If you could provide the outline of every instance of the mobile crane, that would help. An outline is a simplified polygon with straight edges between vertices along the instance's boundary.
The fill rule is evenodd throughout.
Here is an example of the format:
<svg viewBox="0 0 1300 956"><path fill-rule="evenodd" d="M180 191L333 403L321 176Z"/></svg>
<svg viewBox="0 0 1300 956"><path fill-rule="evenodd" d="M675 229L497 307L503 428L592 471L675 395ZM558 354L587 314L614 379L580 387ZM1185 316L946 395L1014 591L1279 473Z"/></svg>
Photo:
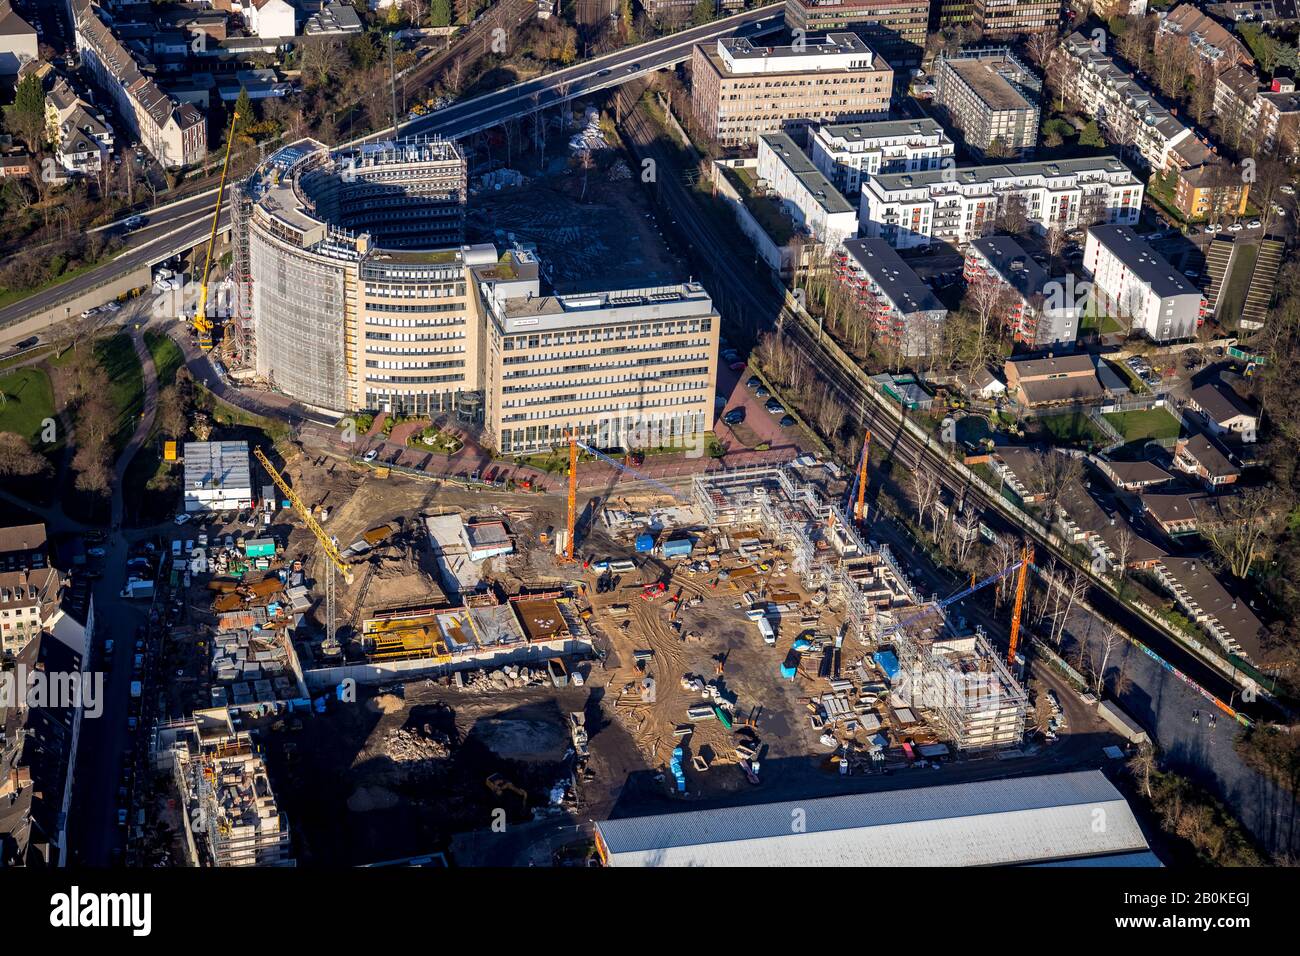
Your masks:
<svg viewBox="0 0 1300 956"><path fill-rule="evenodd" d="M210 351L213 346L213 323L208 317L206 311L209 292L209 278L228 172L231 150L235 136L235 127L239 117L238 110L233 110L227 138L227 143L215 206L213 212L211 230L208 240L198 302L193 317L192 324L197 335L199 347L204 351Z"/></svg>
<svg viewBox="0 0 1300 956"><path fill-rule="evenodd" d="M352 570L343 560L334 542L318 523L309 508L289 486L259 447L254 447L253 455L287 499L317 540L323 550L327 565L325 576L326 594L326 618L327 640L330 644L336 643L336 607L335 574L340 574L349 586L353 580Z"/></svg>

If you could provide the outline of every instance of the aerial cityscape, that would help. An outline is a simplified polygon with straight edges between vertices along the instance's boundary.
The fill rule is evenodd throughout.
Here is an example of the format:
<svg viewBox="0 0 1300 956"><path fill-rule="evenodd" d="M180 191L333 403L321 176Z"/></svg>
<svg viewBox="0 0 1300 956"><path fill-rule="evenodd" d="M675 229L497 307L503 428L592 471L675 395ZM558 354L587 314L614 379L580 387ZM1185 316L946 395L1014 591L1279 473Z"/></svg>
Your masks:
<svg viewBox="0 0 1300 956"><path fill-rule="evenodd" d="M1300 205L1300 14L1291 0L0 0L0 870L729 867L1091 867L1195 872L1292 866L1300 856ZM75 886L52 904L51 925L103 925ZM1248 927L1245 907L1214 926Z"/></svg>

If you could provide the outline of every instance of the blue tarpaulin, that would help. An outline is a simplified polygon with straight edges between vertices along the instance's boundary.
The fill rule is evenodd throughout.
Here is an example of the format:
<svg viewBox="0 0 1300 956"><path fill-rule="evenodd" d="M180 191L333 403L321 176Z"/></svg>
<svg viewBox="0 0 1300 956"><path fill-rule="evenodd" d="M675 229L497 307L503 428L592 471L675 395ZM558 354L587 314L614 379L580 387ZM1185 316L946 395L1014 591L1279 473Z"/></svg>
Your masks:
<svg viewBox="0 0 1300 956"><path fill-rule="evenodd" d="M896 655L891 651L877 651L872 654L872 659L881 670L887 680L892 682L896 677L901 669Z"/></svg>
<svg viewBox="0 0 1300 956"><path fill-rule="evenodd" d="M684 793L686 789L686 784L682 762L684 754L682 747L676 747L673 752L670 764L670 768L676 780L677 791Z"/></svg>

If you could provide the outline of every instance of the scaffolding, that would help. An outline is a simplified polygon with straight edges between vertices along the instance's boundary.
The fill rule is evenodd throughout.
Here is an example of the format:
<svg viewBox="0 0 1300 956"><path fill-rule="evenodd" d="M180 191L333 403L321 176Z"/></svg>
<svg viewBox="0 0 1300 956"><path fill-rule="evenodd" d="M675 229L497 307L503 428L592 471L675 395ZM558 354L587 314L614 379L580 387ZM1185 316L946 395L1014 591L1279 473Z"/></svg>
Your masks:
<svg viewBox="0 0 1300 956"><path fill-rule="evenodd" d="M901 670L890 697L926 712L932 725L939 729L957 751L970 752L1015 746L1023 739L1027 709L1027 695L978 626L972 631L953 623L942 607L929 602L892 631L893 646Z"/></svg>

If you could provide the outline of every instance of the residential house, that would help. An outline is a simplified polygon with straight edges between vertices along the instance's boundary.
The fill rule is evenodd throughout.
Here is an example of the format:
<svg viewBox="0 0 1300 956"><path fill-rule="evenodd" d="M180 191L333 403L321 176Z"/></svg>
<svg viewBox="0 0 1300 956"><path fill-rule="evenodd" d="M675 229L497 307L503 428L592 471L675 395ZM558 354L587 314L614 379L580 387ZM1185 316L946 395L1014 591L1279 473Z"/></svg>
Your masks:
<svg viewBox="0 0 1300 956"><path fill-rule="evenodd" d="M1155 45L1157 56L1171 56L1180 49L1189 51L1212 68L1216 75L1236 66L1254 69L1254 60L1245 44L1232 33L1192 4L1182 3L1161 18L1156 32Z"/></svg>
<svg viewBox="0 0 1300 956"><path fill-rule="evenodd" d="M1205 630L1225 651L1262 663L1262 624L1247 604L1233 596L1202 559L1166 557L1152 569L1157 579L1172 595L1183 612Z"/></svg>
<svg viewBox="0 0 1300 956"><path fill-rule="evenodd" d="M1055 515L1058 525L1066 539L1087 549L1092 555L1101 557L1107 569L1115 568L1122 564L1127 569L1151 568L1165 556L1166 552L1139 534L1113 506L1104 505L1080 479L1068 483L1059 496Z"/></svg>
<svg viewBox="0 0 1300 956"><path fill-rule="evenodd" d="M1188 169L1179 168L1175 173L1174 204L1186 220L1219 222L1226 218L1243 216L1246 212L1250 186L1244 179L1241 169L1219 162L1211 162Z"/></svg>
<svg viewBox="0 0 1300 956"><path fill-rule="evenodd" d="M1115 461L1099 458L1094 460L1094 464L1109 481L1117 491L1146 492L1171 482L1174 476L1154 463L1146 460L1132 461Z"/></svg>
<svg viewBox="0 0 1300 956"><path fill-rule="evenodd" d="M1236 482L1241 474L1241 470L1231 459L1229 455L1204 434L1198 434L1190 437L1178 439L1175 445L1173 464L1179 470L1197 477L1211 490L1220 489Z"/></svg>
<svg viewBox="0 0 1300 956"><path fill-rule="evenodd" d="M1142 512L1170 540L1197 532L1208 503L1213 500L1205 494L1195 493L1170 492L1166 493L1143 493L1139 499Z"/></svg>
<svg viewBox="0 0 1300 956"><path fill-rule="evenodd" d="M1009 394L1024 404L1033 406L1096 401L1103 397L1103 389L1097 377L1093 357L1085 354L1040 358L1009 359L1004 368Z"/></svg>
<svg viewBox="0 0 1300 956"><path fill-rule="evenodd" d="M30 61L39 59L38 45L39 39L35 28L24 20L13 8L11 0L0 0L0 76L18 76L21 66Z"/></svg>
<svg viewBox="0 0 1300 956"><path fill-rule="evenodd" d="M1234 434L1244 443L1255 442L1259 420L1257 411L1231 387L1224 383L1216 381L1193 388L1188 400L1188 407L1202 416L1212 433L1217 435Z"/></svg>
<svg viewBox="0 0 1300 956"><path fill-rule="evenodd" d="M250 33L264 39L281 38L290 38L296 35L296 8L287 0L253 0L244 4L244 16L246 25Z"/></svg>

